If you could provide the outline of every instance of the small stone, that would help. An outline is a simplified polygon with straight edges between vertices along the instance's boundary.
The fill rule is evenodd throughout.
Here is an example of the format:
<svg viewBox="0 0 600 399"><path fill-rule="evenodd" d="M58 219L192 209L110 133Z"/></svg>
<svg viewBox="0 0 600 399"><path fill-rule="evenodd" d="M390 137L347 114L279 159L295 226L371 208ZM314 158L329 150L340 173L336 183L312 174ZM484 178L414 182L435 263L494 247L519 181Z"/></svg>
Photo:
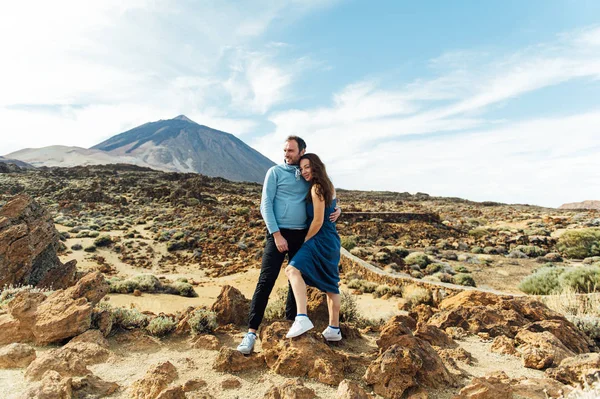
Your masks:
<svg viewBox="0 0 600 399"><path fill-rule="evenodd" d="M236 389L241 387L241 383L239 379L234 377L230 377L232 378L227 378L222 381L220 386L224 389Z"/></svg>

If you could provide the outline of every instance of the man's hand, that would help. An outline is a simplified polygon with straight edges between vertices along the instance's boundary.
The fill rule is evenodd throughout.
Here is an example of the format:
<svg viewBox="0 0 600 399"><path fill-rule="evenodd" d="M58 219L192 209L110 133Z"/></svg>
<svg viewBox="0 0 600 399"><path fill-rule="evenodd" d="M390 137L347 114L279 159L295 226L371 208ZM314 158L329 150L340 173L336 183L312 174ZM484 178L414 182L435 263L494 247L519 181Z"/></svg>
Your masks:
<svg viewBox="0 0 600 399"><path fill-rule="evenodd" d="M283 253L287 251L288 251L288 245L287 240L283 237L279 231L274 233L273 234L274 240L277 248L279 252Z"/></svg>
<svg viewBox="0 0 600 399"><path fill-rule="evenodd" d="M341 213L341 209L340 207L336 207L334 212L330 214L329 219L332 222L336 222L339 217L340 217Z"/></svg>

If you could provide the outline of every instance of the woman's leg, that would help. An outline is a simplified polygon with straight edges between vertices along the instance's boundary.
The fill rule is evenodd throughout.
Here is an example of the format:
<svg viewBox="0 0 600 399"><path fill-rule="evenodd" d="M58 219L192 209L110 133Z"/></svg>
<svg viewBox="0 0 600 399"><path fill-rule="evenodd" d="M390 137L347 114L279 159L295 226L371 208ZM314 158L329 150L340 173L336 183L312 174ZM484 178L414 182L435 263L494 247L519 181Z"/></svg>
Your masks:
<svg viewBox="0 0 600 399"><path fill-rule="evenodd" d="M341 302L340 294L335 293L327 292L327 301L329 313L329 325L335 327L339 327L339 317Z"/></svg>
<svg viewBox="0 0 600 399"><path fill-rule="evenodd" d="M285 270L286 275L289 281L293 291L296 303L297 311L298 314L307 314L307 292L306 285L299 270L292 266L288 265Z"/></svg>

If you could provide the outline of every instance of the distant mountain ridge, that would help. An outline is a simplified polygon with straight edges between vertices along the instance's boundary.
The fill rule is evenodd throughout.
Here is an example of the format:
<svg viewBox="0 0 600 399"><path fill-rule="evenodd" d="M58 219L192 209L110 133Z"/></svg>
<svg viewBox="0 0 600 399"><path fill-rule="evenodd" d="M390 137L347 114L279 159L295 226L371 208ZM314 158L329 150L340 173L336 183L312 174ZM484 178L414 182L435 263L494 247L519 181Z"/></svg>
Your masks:
<svg viewBox="0 0 600 399"><path fill-rule="evenodd" d="M213 177L223 177L230 180L243 181L263 182L266 172L274 163L233 135L193 122L183 114L173 119L147 123L113 137L91 148L104 151L110 154L121 156L128 155L136 158L156 169L183 172L194 172Z"/></svg>
<svg viewBox="0 0 600 399"><path fill-rule="evenodd" d="M11 159L0 156L0 163L10 164L14 164L20 168L25 169L34 169L36 168L32 165L23 161L15 159Z"/></svg>
<svg viewBox="0 0 600 399"><path fill-rule="evenodd" d="M14 152L5 156L29 163L34 166L69 166L126 163L168 172L200 173L212 177L220 177L237 181L263 182L266 172L274 163L233 135L198 124L185 116L181 115L173 119L149 122L127 131L116 135L88 149L79 147L53 146L34 149L25 149Z"/></svg>
<svg viewBox="0 0 600 399"><path fill-rule="evenodd" d="M559 209L575 209L573 210L582 209L595 209L600 210L600 200L586 200L584 201L572 203L567 203L560 206Z"/></svg>

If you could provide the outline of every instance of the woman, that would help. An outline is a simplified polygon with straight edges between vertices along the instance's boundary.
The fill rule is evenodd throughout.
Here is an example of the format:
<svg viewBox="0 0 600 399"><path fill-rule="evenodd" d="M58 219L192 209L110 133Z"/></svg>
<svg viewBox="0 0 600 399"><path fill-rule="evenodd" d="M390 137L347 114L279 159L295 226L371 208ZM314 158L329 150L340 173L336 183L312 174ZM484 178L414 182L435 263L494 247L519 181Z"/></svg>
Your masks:
<svg viewBox="0 0 600 399"><path fill-rule="evenodd" d="M339 323L340 299L338 284L340 280L339 275L340 248L341 242L334 223L324 216L334 211L336 204L336 195L335 190L326 172L325 166L316 154L307 153L300 158L300 168L303 178L311 184L307 197L307 213L310 225L303 245L286 268L286 274L291 285L295 297L298 313L292 326L286 336L288 338L296 337L308 331L314 327L307 315L307 298L306 285L314 286L322 291L326 292L329 315L329 325L322 333L327 341L338 341L342 339Z"/></svg>

